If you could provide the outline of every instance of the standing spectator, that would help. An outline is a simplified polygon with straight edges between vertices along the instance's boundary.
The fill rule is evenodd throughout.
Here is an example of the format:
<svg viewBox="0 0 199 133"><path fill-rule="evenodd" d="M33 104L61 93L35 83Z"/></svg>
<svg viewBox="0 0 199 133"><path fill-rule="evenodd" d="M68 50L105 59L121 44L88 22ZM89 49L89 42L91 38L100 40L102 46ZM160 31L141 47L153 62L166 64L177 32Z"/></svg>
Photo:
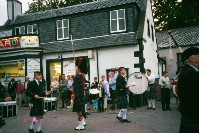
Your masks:
<svg viewBox="0 0 199 133"><path fill-rule="evenodd" d="M30 99L30 97L26 95L26 91L28 87L28 84L30 81L28 76L26 76L25 83L24 84L24 88L23 99L25 103L25 107L28 107Z"/></svg>
<svg viewBox="0 0 199 133"><path fill-rule="evenodd" d="M125 80L125 78L124 78L126 74L125 68L124 67L120 67L118 70L119 75L117 76L116 83L117 99L120 110L120 111L117 116L116 118L121 122L132 122L128 120L127 119L127 110L128 104L126 91L125 90L129 88L129 85L126 85Z"/></svg>
<svg viewBox="0 0 199 133"><path fill-rule="evenodd" d="M103 87L102 89L102 84L100 81L99 86L99 93L98 106L98 110L99 112L103 112L104 110L104 95L105 95Z"/></svg>
<svg viewBox="0 0 199 133"><path fill-rule="evenodd" d="M104 110L108 109L107 108L107 101L108 97L110 97L109 85L107 80L105 80L105 75L102 75L101 78L101 82L100 82L102 86L102 87L104 90Z"/></svg>
<svg viewBox="0 0 199 133"><path fill-rule="evenodd" d="M173 82L171 83L173 86L173 94L175 95L176 101L176 107L178 111L179 102L178 91L177 83L178 81L178 78L180 71L176 71L176 75L173 79Z"/></svg>
<svg viewBox="0 0 199 133"><path fill-rule="evenodd" d="M180 133L199 133L199 104L198 100L199 92L199 48L193 47L187 49L181 54L182 61L185 65L180 73L178 80L179 103L179 109L181 113L181 118Z"/></svg>
<svg viewBox="0 0 199 133"><path fill-rule="evenodd" d="M60 109L64 108L64 104L67 98L67 90L68 80L65 79L65 74L62 75L62 80L60 82L60 88L62 100L62 105Z"/></svg>
<svg viewBox="0 0 199 133"><path fill-rule="evenodd" d="M146 74L145 74L149 81L148 84L148 91L146 93L148 104L148 108L146 109L151 109L155 110L155 95L156 93L155 86L154 82L155 84L155 77L152 73L151 75L151 71L152 70L148 69L146 70Z"/></svg>
<svg viewBox="0 0 199 133"><path fill-rule="evenodd" d="M112 107L111 105L110 109L113 110L115 109L116 99L116 82L115 71L111 71L110 74L111 78L110 76L109 83L110 91L110 95L112 102Z"/></svg>
<svg viewBox="0 0 199 133"><path fill-rule="evenodd" d="M29 133L34 133L34 125L37 125L37 132L35 133L43 133L41 128L43 120L44 111L43 106L43 101L41 97L47 96L51 94L51 92L50 91L46 91L44 84L43 82L42 84L42 76L41 72L37 71L35 71L34 74L34 80L29 83L26 93L27 93L27 95L31 97L33 105L31 108L30 112L30 116L34 118L33 119L29 128Z"/></svg>
<svg viewBox="0 0 199 133"><path fill-rule="evenodd" d="M2 85L2 81L0 81L0 99L4 99L5 97L5 88L3 84Z"/></svg>
<svg viewBox="0 0 199 133"><path fill-rule="evenodd" d="M66 106L68 106L70 103L70 99L72 98L69 97L70 93L69 95L70 92L69 91L68 84L70 80L70 75L67 75L67 82L68 80L67 84L67 88L66 101ZM67 108L68 107L66 107L66 108Z"/></svg>
<svg viewBox="0 0 199 133"><path fill-rule="evenodd" d="M71 101L71 97L73 84L74 75L71 75L70 77L70 81L69 79L67 87L68 89L68 96L67 96L70 101ZM66 107L69 108L73 108L73 102L70 102L70 106Z"/></svg>
<svg viewBox="0 0 199 133"><path fill-rule="evenodd" d="M54 97L58 98L58 96L59 84L58 77L54 76L53 77L53 82L52 80L51 85L52 97ZM55 103L55 109L57 109L57 100Z"/></svg>
<svg viewBox="0 0 199 133"><path fill-rule="evenodd" d="M13 101L14 101L16 97L16 93L17 83L14 78L11 78L11 80L8 84L8 90L9 94Z"/></svg>
<svg viewBox="0 0 199 133"><path fill-rule="evenodd" d="M161 97L162 109L163 111L170 110L171 112L170 105L170 82L168 77L168 73L169 72L165 71L164 70L163 75L160 79L159 82L160 87L161 85ZM166 109L165 107L166 105Z"/></svg>
<svg viewBox="0 0 199 133"><path fill-rule="evenodd" d="M99 94L91 94L91 98L93 103L95 113L96 112L98 111L98 100L99 96L98 98ZM99 84L97 81L97 77L94 77L94 81L91 85L91 89L97 89L98 88L98 84Z"/></svg>
<svg viewBox="0 0 199 133"><path fill-rule="evenodd" d="M24 90L24 86L21 82L21 80L18 80L17 83L18 83L16 91L16 102L18 107L20 108L22 103L22 99Z"/></svg>

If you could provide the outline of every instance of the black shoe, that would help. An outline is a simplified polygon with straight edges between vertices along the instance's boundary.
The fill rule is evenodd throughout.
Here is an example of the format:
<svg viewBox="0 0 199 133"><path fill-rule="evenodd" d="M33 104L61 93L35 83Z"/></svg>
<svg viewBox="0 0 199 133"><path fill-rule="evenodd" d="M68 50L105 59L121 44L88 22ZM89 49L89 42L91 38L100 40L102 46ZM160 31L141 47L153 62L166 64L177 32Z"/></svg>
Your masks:
<svg viewBox="0 0 199 133"><path fill-rule="evenodd" d="M165 110L172 111L171 109L167 109Z"/></svg>
<svg viewBox="0 0 199 133"><path fill-rule="evenodd" d="M43 133L41 129L39 132L35 132L38 133Z"/></svg>
<svg viewBox="0 0 199 133"><path fill-rule="evenodd" d="M152 107L148 107L147 109L152 109Z"/></svg>
<svg viewBox="0 0 199 133"><path fill-rule="evenodd" d="M34 130L32 129L27 130L30 132L28 133L34 133Z"/></svg>
<svg viewBox="0 0 199 133"><path fill-rule="evenodd" d="M121 122L123 122L123 119L121 117L117 116L115 117Z"/></svg>
<svg viewBox="0 0 199 133"><path fill-rule="evenodd" d="M65 107L60 107L60 109L64 108Z"/></svg>
<svg viewBox="0 0 199 133"><path fill-rule="evenodd" d="M115 107L110 107L111 110L115 110Z"/></svg>
<svg viewBox="0 0 199 133"><path fill-rule="evenodd" d="M126 119L123 119L123 122L128 122L126 123L130 122L132 122Z"/></svg>
<svg viewBox="0 0 199 133"><path fill-rule="evenodd" d="M153 110L156 110L154 107Z"/></svg>

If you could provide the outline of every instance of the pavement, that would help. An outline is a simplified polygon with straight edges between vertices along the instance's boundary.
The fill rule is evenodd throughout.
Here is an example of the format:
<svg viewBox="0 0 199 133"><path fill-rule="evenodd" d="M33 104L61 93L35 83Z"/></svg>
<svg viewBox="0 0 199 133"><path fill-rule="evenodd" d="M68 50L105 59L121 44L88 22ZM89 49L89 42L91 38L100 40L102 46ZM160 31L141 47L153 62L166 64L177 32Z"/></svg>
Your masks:
<svg viewBox="0 0 199 133"><path fill-rule="evenodd" d="M172 111L161 111L161 105L160 101L156 101L156 110L147 110L147 106L140 107L135 110L128 108L127 119L133 121L130 123L122 123L117 120L116 116L119 111L118 109L112 111L108 108L105 112L97 113L92 110L92 105L90 105L90 109L89 111L90 115L88 115L88 119L86 119L87 125L85 129L86 130L76 131L75 132L74 127L78 126L78 123L76 113L69 109L59 109L56 111L49 111L44 115L44 119L42 127L42 131L45 133L79 133L77 132L84 133L178 133L180 124L180 113L176 110L175 105L175 98L171 98L171 107ZM17 116L12 118L6 118L6 125L2 128L3 132L1 133L28 133L28 129L30 124L31 118L29 115L30 108L21 107Z"/></svg>

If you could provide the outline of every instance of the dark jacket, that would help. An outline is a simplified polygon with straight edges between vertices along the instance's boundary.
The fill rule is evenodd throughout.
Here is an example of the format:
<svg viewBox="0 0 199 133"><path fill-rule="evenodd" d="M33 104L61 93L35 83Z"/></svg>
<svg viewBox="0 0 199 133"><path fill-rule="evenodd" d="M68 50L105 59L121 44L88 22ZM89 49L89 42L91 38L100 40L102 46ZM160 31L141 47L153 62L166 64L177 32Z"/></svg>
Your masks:
<svg viewBox="0 0 199 133"><path fill-rule="evenodd" d="M125 89L126 91L125 85L126 87L125 78L120 74L119 74L116 79L116 88L117 96L126 96L126 94Z"/></svg>
<svg viewBox="0 0 199 133"><path fill-rule="evenodd" d="M198 103L199 97L199 72L196 71L193 67L189 65L185 65L185 66L181 72L178 79L178 86L179 98L180 102L179 107L181 114L188 117L195 118L199 119L199 101Z"/></svg>
<svg viewBox="0 0 199 133"><path fill-rule="evenodd" d="M36 81L37 80L32 80L34 81L29 82L28 87L26 91L26 94L31 97L31 99L33 103L33 104L39 102L43 101L41 100L43 99L35 99L35 97L33 96L37 95L41 97L44 97L45 95L45 87L43 83L42 82L39 86Z"/></svg>
<svg viewBox="0 0 199 133"><path fill-rule="evenodd" d="M98 84L100 83L97 82L93 82L91 85L91 89L95 89L98 88Z"/></svg>
<svg viewBox="0 0 199 133"><path fill-rule="evenodd" d="M15 81L13 82L9 82L8 85L8 91L11 96L14 95L15 95L17 86L17 82Z"/></svg>

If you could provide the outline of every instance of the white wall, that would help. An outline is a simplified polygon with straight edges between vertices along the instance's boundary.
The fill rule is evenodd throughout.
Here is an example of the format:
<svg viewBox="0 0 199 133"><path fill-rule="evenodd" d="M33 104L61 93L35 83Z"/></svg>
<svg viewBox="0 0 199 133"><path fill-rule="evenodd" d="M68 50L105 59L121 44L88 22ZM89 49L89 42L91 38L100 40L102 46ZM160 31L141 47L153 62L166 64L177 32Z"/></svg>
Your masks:
<svg viewBox="0 0 199 133"><path fill-rule="evenodd" d="M146 17L145 15L144 31L143 38L146 39L146 42L142 43L144 44L144 50L143 52L145 60L145 64L144 65L145 69L151 69L153 74L157 77L159 77L158 72L158 64L157 51L156 53L157 47L155 35L155 29L154 32L154 41L152 41L152 35L151 26L152 24L154 28L153 14L152 16L151 2L150 1L152 0L148 0L147 2ZM150 38L148 35L148 30L147 19L149 20L150 26Z"/></svg>

